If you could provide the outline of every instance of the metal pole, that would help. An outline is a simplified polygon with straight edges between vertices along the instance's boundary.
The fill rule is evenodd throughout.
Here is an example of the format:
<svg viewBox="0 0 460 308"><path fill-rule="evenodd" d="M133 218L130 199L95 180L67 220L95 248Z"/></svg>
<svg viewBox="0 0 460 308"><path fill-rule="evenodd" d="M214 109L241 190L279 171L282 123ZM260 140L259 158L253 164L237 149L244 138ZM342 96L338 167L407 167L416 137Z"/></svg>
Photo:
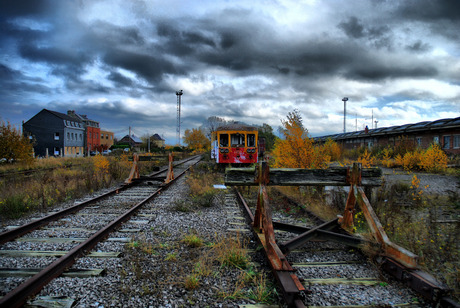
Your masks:
<svg viewBox="0 0 460 308"><path fill-rule="evenodd" d="M177 129L176 131L177 143L179 147L181 145L180 136L180 126L181 118L180 120L181 114L181 97L183 94L183 90L179 90L181 91L176 91L177 101Z"/></svg>
<svg viewBox="0 0 460 308"><path fill-rule="evenodd" d="M346 133L346 103L348 100L347 96L346 98L345 96L342 100L344 103L344 119L343 128L343 132Z"/></svg>

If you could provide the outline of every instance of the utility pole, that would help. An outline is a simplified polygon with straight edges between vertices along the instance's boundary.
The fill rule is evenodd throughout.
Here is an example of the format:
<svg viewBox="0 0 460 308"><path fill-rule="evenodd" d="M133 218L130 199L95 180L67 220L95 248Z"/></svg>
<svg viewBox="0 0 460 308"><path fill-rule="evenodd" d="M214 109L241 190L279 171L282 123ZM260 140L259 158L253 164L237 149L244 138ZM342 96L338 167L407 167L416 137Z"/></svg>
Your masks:
<svg viewBox="0 0 460 308"><path fill-rule="evenodd" d="M177 127L176 131L177 143L179 147L181 145L180 134L181 115L181 97L183 94L183 90L179 90L181 91L176 91L177 101Z"/></svg>
<svg viewBox="0 0 460 308"><path fill-rule="evenodd" d="M346 103L348 100L347 96L346 98L345 96L342 100L344 103L344 119L343 128L343 132L346 133Z"/></svg>

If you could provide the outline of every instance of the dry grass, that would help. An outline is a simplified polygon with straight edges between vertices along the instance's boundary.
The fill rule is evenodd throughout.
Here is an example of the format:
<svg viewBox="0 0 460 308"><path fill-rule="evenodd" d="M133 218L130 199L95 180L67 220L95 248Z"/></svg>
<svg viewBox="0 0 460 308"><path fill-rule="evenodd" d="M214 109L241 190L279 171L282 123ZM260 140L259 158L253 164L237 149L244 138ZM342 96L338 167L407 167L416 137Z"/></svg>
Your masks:
<svg viewBox="0 0 460 308"><path fill-rule="evenodd" d="M30 169L42 171L32 173L26 176L20 175L0 178L0 217L7 218L18 218L31 211L43 210L65 201L80 197L86 194L115 184L127 178L129 173L131 164L126 156L116 157L109 157L95 156L97 157L73 158L58 158L36 159ZM24 166L15 164L10 164L2 167L4 172L11 172L23 170ZM149 162L143 162L140 169L141 173L147 173L155 166Z"/></svg>

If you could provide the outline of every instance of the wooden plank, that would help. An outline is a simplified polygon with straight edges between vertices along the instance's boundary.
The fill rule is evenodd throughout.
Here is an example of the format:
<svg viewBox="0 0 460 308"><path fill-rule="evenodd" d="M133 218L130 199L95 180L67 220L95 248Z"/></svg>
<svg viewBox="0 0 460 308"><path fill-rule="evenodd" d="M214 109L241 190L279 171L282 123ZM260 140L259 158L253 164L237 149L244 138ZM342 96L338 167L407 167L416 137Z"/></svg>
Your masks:
<svg viewBox="0 0 460 308"><path fill-rule="evenodd" d="M32 276L40 272L43 269L37 268L18 269L16 268L0 268L0 277L25 277ZM82 278L93 277L102 275L105 271L105 269L71 269L64 272L61 276L65 277L78 278Z"/></svg>
<svg viewBox="0 0 460 308"><path fill-rule="evenodd" d="M377 285L384 282L381 281L376 278L354 278L350 279L344 278L330 278L322 279L318 278L318 279L313 278L311 279L305 279L302 283L306 286L313 284L322 285L333 285L337 284L346 285L364 285L368 286Z"/></svg>
<svg viewBox="0 0 460 308"><path fill-rule="evenodd" d="M17 242L35 242L56 243L69 243L67 242L73 243L71 242L77 243L85 241L88 238L56 238L52 237L48 238L39 238L23 237L15 240ZM105 241L120 242L129 242L132 240L129 238L109 238Z"/></svg>
<svg viewBox="0 0 460 308"><path fill-rule="evenodd" d="M348 186L347 179L347 167L335 167L327 169L305 169L283 168L270 168L269 175L270 180L268 185L283 186ZM225 174L225 185L238 186L257 186L256 175L255 168L227 168ZM382 172L380 168L364 168L362 171L362 186L380 186L382 182Z"/></svg>
<svg viewBox="0 0 460 308"><path fill-rule="evenodd" d="M34 298L24 305L25 308L37 307L46 308L54 308L58 307L61 308L70 308L74 306L75 300L71 298L64 296L40 296Z"/></svg>
<svg viewBox="0 0 460 308"><path fill-rule="evenodd" d="M357 308L371 308L380 307L373 304L371 305L350 305L330 306L307 306L310 308ZM386 304L383 306L381 307L419 307L421 306L417 303L400 303L398 304Z"/></svg>
<svg viewBox="0 0 460 308"><path fill-rule="evenodd" d="M33 251L11 250L0 250L0 256L7 257L60 257L69 252L66 251ZM119 252L90 252L86 257L109 258L117 258L122 254Z"/></svg>
<svg viewBox="0 0 460 308"><path fill-rule="evenodd" d="M333 261L329 262L318 262L298 263L293 263L292 266L295 267L326 267L339 266L357 264L362 264L365 262L361 261Z"/></svg>

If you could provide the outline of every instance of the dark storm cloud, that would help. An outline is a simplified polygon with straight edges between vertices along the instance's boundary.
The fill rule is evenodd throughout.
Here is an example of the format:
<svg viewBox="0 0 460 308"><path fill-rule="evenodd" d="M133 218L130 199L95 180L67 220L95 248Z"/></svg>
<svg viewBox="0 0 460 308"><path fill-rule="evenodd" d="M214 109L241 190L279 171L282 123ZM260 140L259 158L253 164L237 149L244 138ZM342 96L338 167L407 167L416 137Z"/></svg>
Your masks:
<svg viewBox="0 0 460 308"><path fill-rule="evenodd" d="M432 48L430 44L422 42L420 39L412 44L406 46L406 49L410 51L417 52L425 52L431 50Z"/></svg>
<svg viewBox="0 0 460 308"><path fill-rule="evenodd" d="M64 49L60 47L39 47L35 45L27 44L22 44L19 48L19 52L22 57L29 60L36 62L45 62L51 65L58 64L56 65L77 66L81 66L91 61L91 57L85 52L72 49Z"/></svg>
<svg viewBox="0 0 460 308"><path fill-rule="evenodd" d="M406 18L429 22L443 20L447 20L456 22L460 22L460 1L456 0L408 0L401 3L400 15Z"/></svg>
<svg viewBox="0 0 460 308"><path fill-rule="evenodd" d="M375 81L390 78L422 78L433 77L437 76L438 72L436 68L428 66L423 65L412 67L402 67L395 65L389 67L382 65L367 63L371 65L368 65L354 68L345 74L347 78L361 80Z"/></svg>
<svg viewBox="0 0 460 308"><path fill-rule="evenodd" d="M364 36L364 27L357 18L353 16L349 18L349 20L345 22L341 22L338 26L340 28L350 37L355 38L360 38Z"/></svg>
<svg viewBox="0 0 460 308"><path fill-rule="evenodd" d="M0 64L0 94L5 95L13 94L13 96L20 97L22 93L28 92L33 93L37 92L43 94L52 92L48 87L44 85L45 81L40 78L31 78L26 76L21 72L17 70L12 69L6 65Z"/></svg>
<svg viewBox="0 0 460 308"><path fill-rule="evenodd" d="M19 4L15 1L10 1L6 0L1 2L0 7L0 16L10 17L25 16L35 16L40 15L47 14L52 7L52 2L45 0L21 0Z"/></svg>
<svg viewBox="0 0 460 308"><path fill-rule="evenodd" d="M115 46L128 45L136 46L137 48L141 48L145 44L145 40L138 28L132 26L122 27L113 25L106 22L98 21L93 24L91 24L88 30L90 32L94 35L90 43L95 44L103 44L107 48L111 48Z"/></svg>
<svg viewBox="0 0 460 308"><path fill-rule="evenodd" d="M174 74L183 73L175 65L158 54L149 55L136 53L130 51L118 50L108 50L103 59L106 64L111 66L123 68L136 73L140 76L149 81L154 82L160 81L164 73Z"/></svg>
<svg viewBox="0 0 460 308"><path fill-rule="evenodd" d="M110 73L107 78L117 84L117 86L120 86L129 87L133 86L133 81L129 78L128 78L117 72L110 72Z"/></svg>

